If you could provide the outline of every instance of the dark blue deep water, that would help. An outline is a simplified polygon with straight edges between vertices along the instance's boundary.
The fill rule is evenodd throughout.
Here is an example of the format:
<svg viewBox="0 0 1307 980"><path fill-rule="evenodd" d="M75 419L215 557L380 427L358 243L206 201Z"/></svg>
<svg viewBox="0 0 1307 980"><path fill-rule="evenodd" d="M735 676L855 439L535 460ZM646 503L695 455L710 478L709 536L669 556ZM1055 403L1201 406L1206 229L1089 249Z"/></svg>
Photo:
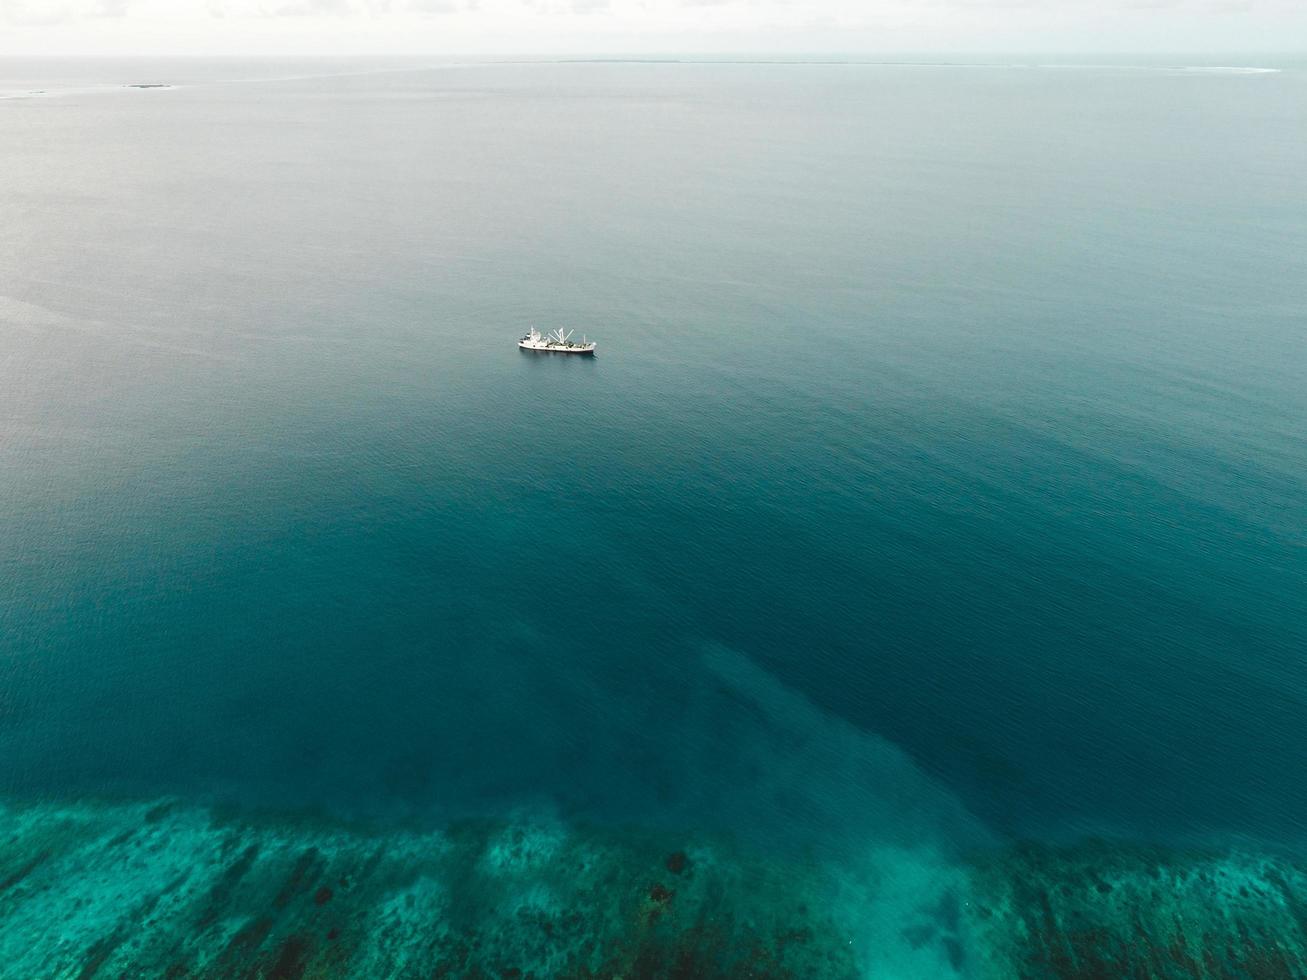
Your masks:
<svg viewBox="0 0 1307 980"><path fill-rule="evenodd" d="M0 103L0 792L14 798L174 796L415 820L546 807L589 822L715 829L808 849L874 840L1066 839L1097 832L1164 840L1227 834L1298 843L1307 792L1307 75L1169 69L615 64L378 67L231 63L4 65ZM513 344L529 325L573 327L600 342L593 361L524 355ZM160 92L115 87L143 80L181 83Z"/></svg>

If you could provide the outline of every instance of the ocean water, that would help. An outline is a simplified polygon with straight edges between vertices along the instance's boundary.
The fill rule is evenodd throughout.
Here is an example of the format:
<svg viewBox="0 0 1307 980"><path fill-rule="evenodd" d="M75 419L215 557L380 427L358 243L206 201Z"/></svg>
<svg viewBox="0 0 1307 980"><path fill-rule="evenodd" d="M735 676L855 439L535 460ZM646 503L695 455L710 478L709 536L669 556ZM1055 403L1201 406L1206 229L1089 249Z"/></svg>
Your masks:
<svg viewBox="0 0 1307 980"><path fill-rule="evenodd" d="M15 831L3 948L41 951L40 972L125 969L149 951L111 921L116 899L149 889L114 872L78 881L41 854L88 854L41 837L51 825L102 826L104 862L168 799L168 839L212 848L193 807L278 838L343 855L343 825L410 855L466 821L588 841L591 868L686 837L692 865L742 848L746 868L821 868L847 921L792 930L838 934L843 959L784 966L799 975L1012 975L998 940L957 912L960 877L1034 907L1068 865L1094 885L1239 850L1220 873L1307 901L1255 855L1302 854L1307 775L1307 71L1199 70L1182 66L256 63L9 63L0 72L0 792ZM574 328L600 343L594 360L524 355L513 342L531 325ZM39 931L49 897L95 912L76 963ZM403 975L413 937L327 964L339 973ZM400 875L367 899L460 918ZM1087 975L1085 937L1050 952L1024 975ZM194 969L220 975L281 925L237 937ZM1251 944L1258 954L1307 941L1291 917ZM293 975L302 947L269 952L268 975ZM671 960L640 960L627 975L672 975ZM538 976L575 971L533 951ZM1114 891L1156 904L1146 882ZM1220 908L1216 886L1188 900Z"/></svg>

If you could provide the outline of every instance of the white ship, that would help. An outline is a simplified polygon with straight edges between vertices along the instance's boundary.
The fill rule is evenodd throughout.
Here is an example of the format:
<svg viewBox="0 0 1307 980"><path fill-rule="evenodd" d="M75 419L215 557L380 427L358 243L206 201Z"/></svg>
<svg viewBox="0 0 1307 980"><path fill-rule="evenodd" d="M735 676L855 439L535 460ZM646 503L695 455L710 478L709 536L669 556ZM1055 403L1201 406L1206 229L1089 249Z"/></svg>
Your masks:
<svg viewBox="0 0 1307 980"><path fill-rule="evenodd" d="M573 354L594 355L597 345L583 337L580 343L570 341L573 331L556 330L547 335L543 335L533 326L528 334L521 338L518 345L521 349L533 351L543 351Z"/></svg>

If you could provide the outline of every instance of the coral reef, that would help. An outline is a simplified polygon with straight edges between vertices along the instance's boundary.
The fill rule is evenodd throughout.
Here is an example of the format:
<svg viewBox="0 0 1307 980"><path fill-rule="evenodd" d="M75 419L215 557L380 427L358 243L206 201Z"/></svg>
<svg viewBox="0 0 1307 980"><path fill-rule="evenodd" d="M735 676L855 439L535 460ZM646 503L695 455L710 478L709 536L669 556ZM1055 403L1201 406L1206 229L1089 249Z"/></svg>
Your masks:
<svg viewBox="0 0 1307 980"><path fill-rule="evenodd" d="M837 936L819 871L802 863L752 862L723 841L683 841L640 833L569 829L556 821L466 822L433 832L347 827L324 820L255 819L165 803L152 805L98 804L10 806L0 811L0 959L6 975L37 977L537 977L850 977L858 974L849 942Z"/></svg>
<svg viewBox="0 0 1307 980"><path fill-rule="evenodd" d="M145 803L37 803L0 805L0 975L7 977L325 978L330 977L586 978L920 978L1185 978L1257 980L1307 977L1307 867L1283 855L1242 850L1187 850L1102 841L1059 847L1036 844L988 847L963 864L928 849L884 847L819 860L752 848L725 837L567 824L541 811L498 820L471 820L433 829L347 824L329 818L208 809L174 800Z"/></svg>
<svg viewBox="0 0 1307 980"><path fill-rule="evenodd" d="M1307 866L1285 856L1239 850L1189 850L1090 840L1073 847L1053 847L1029 843L990 854L978 862L972 877L974 890L964 912L978 978L1018 978L1116 978L1268 980L1307 977Z"/></svg>

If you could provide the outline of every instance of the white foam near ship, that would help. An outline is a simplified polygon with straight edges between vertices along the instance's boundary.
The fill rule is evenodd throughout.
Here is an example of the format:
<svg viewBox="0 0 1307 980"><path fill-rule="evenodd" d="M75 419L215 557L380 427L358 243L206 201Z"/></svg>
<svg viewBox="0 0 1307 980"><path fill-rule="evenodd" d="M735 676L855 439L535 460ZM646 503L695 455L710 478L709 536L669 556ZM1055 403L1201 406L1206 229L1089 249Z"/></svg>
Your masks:
<svg viewBox="0 0 1307 980"><path fill-rule="evenodd" d="M518 346L525 350L590 355L594 354L597 344L587 340L584 335L580 343L570 341L573 331L556 330L544 336L533 326L528 333L519 340Z"/></svg>

